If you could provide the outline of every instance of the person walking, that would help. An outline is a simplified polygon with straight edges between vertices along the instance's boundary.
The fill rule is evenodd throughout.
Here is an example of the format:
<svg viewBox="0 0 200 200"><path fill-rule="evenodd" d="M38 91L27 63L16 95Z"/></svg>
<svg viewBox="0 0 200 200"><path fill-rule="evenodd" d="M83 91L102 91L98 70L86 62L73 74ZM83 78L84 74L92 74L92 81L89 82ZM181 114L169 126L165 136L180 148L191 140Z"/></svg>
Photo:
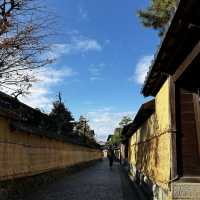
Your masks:
<svg viewBox="0 0 200 200"><path fill-rule="evenodd" d="M108 153L109 164L110 168L112 168L114 159L114 151L112 147L110 147Z"/></svg>

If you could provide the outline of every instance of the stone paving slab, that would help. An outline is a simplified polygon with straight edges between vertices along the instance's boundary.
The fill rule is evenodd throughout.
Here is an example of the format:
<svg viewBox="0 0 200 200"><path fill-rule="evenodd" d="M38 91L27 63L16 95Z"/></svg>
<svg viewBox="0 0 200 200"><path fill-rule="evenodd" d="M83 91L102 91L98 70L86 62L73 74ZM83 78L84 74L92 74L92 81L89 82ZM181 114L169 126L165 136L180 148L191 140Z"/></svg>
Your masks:
<svg viewBox="0 0 200 200"><path fill-rule="evenodd" d="M43 187L38 191L28 195L23 200L126 200L131 199L136 200L138 199L137 192L132 190L131 186L127 184L125 180L122 176L119 165L115 162L112 169L109 168L107 160L103 160L105 161L99 162L93 166L83 170L77 173L62 178L54 183L47 186Z"/></svg>

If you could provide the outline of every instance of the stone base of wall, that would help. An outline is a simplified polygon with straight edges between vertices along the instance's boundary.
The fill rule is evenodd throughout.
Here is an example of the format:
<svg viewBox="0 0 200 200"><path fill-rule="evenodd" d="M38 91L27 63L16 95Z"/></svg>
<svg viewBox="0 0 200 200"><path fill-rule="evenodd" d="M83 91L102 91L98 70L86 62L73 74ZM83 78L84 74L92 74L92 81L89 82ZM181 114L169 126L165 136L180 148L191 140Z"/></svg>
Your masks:
<svg viewBox="0 0 200 200"><path fill-rule="evenodd" d="M180 179L180 181L174 182L172 185L172 195L173 199L178 200L200 200L200 178L196 179L192 178L194 179L182 178L184 179Z"/></svg>
<svg viewBox="0 0 200 200"><path fill-rule="evenodd" d="M153 197L153 188L152 190L153 185L150 181L149 179L148 182L146 180L142 179L142 175L138 175L138 177L136 176L131 175L133 174L129 174L129 177L132 182L133 183L135 188L137 188L138 194L139 192L140 199L151 200L155 199Z"/></svg>
<svg viewBox="0 0 200 200"><path fill-rule="evenodd" d="M11 180L0 182L0 200L16 200L23 199L23 196L30 192L36 191L39 188L44 185L49 184L63 177L64 176L69 175L84 169L93 165L100 160L94 160L96 161L92 161L86 162L62 169L51 171L37 175L32 176L28 177Z"/></svg>
<svg viewBox="0 0 200 200"><path fill-rule="evenodd" d="M140 172L133 166L130 167L132 173L129 174L129 177L138 189L138 191L142 191L139 193L141 193L140 197L141 199L150 200L167 200L171 198L171 193L167 191L166 191L159 186L155 183L149 178ZM142 196L143 194L143 198Z"/></svg>

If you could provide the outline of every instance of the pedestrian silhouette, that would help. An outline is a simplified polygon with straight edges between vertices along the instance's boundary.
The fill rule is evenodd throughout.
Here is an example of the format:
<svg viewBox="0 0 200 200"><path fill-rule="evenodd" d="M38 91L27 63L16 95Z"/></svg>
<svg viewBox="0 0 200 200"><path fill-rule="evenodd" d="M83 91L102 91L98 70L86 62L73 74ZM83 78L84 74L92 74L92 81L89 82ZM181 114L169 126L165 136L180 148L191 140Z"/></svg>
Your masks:
<svg viewBox="0 0 200 200"><path fill-rule="evenodd" d="M110 169L111 167L112 169L114 157L114 151L112 147L110 147L108 151L108 156Z"/></svg>

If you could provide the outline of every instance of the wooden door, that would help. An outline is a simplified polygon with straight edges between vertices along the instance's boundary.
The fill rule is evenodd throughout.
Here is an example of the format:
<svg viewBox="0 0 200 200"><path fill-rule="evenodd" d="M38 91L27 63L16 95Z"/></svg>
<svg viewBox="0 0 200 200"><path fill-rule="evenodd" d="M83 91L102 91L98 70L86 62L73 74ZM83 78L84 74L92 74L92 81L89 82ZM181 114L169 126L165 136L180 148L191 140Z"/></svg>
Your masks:
<svg viewBox="0 0 200 200"><path fill-rule="evenodd" d="M187 176L200 175L200 162L199 145L200 145L198 141L198 129L197 122L198 124L197 115L196 99L194 93L191 92L181 88L180 90L179 88L179 102L178 102L179 112L178 119L179 123L180 141L181 145L182 169L182 174Z"/></svg>

